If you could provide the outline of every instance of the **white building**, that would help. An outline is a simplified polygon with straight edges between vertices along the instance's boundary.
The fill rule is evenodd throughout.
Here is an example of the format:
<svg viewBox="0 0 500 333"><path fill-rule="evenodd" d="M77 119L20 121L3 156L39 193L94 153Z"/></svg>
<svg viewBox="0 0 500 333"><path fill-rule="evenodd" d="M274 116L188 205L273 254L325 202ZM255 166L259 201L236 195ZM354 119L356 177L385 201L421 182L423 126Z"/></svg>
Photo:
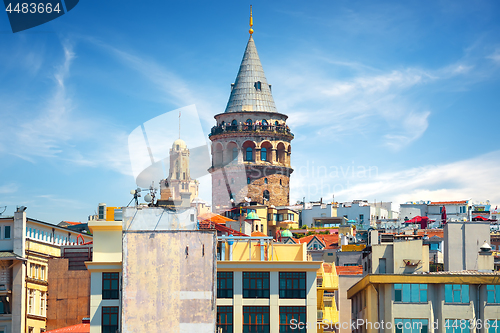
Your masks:
<svg viewBox="0 0 500 333"><path fill-rule="evenodd" d="M344 217L348 220L352 220L366 228L376 225L376 221L379 220L397 218L398 214L397 212L392 211L392 202L378 202L370 203L365 200L353 200L355 201L340 203L337 209L337 217Z"/></svg>
<svg viewBox="0 0 500 333"><path fill-rule="evenodd" d="M337 217L337 203L328 203L314 202L312 203L305 203L302 209L301 214L301 221L302 221L301 225L307 225L308 227L312 227L314 222L314 218L320 218Z"/></svg>

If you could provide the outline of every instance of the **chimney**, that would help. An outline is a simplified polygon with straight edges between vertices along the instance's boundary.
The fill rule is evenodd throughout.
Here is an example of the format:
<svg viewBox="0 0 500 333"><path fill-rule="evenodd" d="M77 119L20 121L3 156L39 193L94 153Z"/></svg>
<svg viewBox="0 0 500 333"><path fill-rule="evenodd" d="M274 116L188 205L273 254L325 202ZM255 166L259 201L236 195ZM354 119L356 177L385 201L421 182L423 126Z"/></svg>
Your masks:
<svg viewBox="0 0 500 333"><path fill-rule="evenodd" d="M485 241L483 245L480 248L479 254L478 257L478 272L493 272L494 268L494 257L492 254L492 250L490 245Z"/></svg>

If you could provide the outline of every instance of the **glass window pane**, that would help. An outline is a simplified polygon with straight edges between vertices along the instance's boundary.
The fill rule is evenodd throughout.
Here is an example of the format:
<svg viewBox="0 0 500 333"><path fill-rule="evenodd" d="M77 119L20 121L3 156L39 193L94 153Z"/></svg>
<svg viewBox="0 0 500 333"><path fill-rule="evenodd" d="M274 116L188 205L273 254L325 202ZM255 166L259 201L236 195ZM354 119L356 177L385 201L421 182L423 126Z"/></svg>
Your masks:
<svg viewBox="0 0 500 333"><path fill-rule="evenodd" d="M419 285L417 284L411 284L411 302L419 302Z"/></svg>
<svg viewBox="0 0 500 333"><path fill-rule="evenodd" d="M445 287L445 302L449 303L453 302L452 287L452 285L448 284L446 284Z"/></svg>
<svg viewBox="0 0 500 333"><path fill-rule="evenodd" d="M410 284L403 284L403 288L402 297L403 302L410 302L411 300L410 294L411 296Z"/></svg>
<svg viewBox="0 0 500 333"><path fill-rule="evenodd" d="M464 303L468 303L469 301L469 285L463 285L462 288L462 300L460 300Z"/></svg>
<svg viewBox="0 0 500 333"><path fill-rule="evenodd" d="M425 302L429 301L427 299L427 290L420 290L420 302Z"/></svg>

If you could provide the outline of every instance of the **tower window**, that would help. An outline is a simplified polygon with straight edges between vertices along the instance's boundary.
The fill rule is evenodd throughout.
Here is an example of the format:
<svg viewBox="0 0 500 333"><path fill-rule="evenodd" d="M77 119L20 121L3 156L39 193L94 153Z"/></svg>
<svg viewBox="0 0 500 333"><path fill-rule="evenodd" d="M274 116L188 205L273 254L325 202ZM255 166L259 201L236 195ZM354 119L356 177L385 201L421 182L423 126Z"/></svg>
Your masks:
<svg viewBox="0 0 500 333"><path fill-rule="evenodd" d="M247 177L247 184L250 184L251 182L251 178L249 177Z"/></svg>
<svg viewBox="0 0 500 333"><path fill-rule="evenodd" d="M186 178L186 174L187 173L183 172L183 177L184 181Z"/></svg>
<svg viewBox="0 0 500 333"><path fill-rule="evenodd" d="M282 185L282 180L280 178L280 185Z"/></svg>
<svg viewBox="0 0 500 333"><path fill-rule="evenodd" d="M176 150L179 150L179 145L176 145Z"/></svg>
<svg viewBox="0 0 500 333"><path fill-rule="evenodd" d="M235 120L233 120L231 124L233 126L237 126L237 121Z"/></svg>
<svg viewBox="0 0 500 333"><path fill-rule="evenodd" d="M270 199L270 194L268 190L266 190L263 192L263 196L264 200L265 200L269 201Z"/></svg>
<svg viewBox="0 0 500 333"><path fill-rule="evenodd" d="M251 147L247 147L249 148L246 148L246 156L245 160L248 161L252 161L253 159L253 149Z"/></svg>
<svg viewBox="0 0 500 333"><path fill-rule="evenodd" d="M256 81L258 82L255 82L254 86L257 91L260 91L261 89L261 81Z"/></svg>
<svg viewBox="0 0 500 333"><path fill-rule="evenodd" d="M252 126L253 123L251 119L247 119L246 122L246 123L248 126Z"/></svg>
<svg viewBox="0 0 500 333"><path fill-rule="evenodd" d="M275 121L275 126L279 126L279 122L277 121Z"/></svg>
<svg viewBox="0 0 500 333"><path fill-rule="evenodd" d="M267 150L266 148L262 148L261 151L261 160L263 161L267 161Z"/></svg>
<svg viewBox="0 0 500 333"><path fill-rule="evenodd" d="M268 184L268 180L266 177L264 180L265 185L266 184Z"/></svg>
<svg viewBox="0 0 500 333"><path fill-rule="evenodd" d="M262 125L265 126L269 125L268 124L267 120L263 119L262 121Z"/></svg>

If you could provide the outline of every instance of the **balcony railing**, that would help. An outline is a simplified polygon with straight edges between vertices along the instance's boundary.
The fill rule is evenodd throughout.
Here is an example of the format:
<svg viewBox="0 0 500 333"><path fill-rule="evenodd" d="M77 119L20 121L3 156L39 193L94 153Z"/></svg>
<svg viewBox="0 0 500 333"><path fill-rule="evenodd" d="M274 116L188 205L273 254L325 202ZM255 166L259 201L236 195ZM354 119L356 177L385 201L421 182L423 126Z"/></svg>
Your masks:
<svg viewBox="0 0 500 333"><path fill-rule="evenodd" d="M248 125L224 125L216 126L212 127L211 132L209 136L221 134L225 133L240 132L268 132L273 133L284 134L294 136L291 132L288 126L282 126L260 125Z"/></svg>

